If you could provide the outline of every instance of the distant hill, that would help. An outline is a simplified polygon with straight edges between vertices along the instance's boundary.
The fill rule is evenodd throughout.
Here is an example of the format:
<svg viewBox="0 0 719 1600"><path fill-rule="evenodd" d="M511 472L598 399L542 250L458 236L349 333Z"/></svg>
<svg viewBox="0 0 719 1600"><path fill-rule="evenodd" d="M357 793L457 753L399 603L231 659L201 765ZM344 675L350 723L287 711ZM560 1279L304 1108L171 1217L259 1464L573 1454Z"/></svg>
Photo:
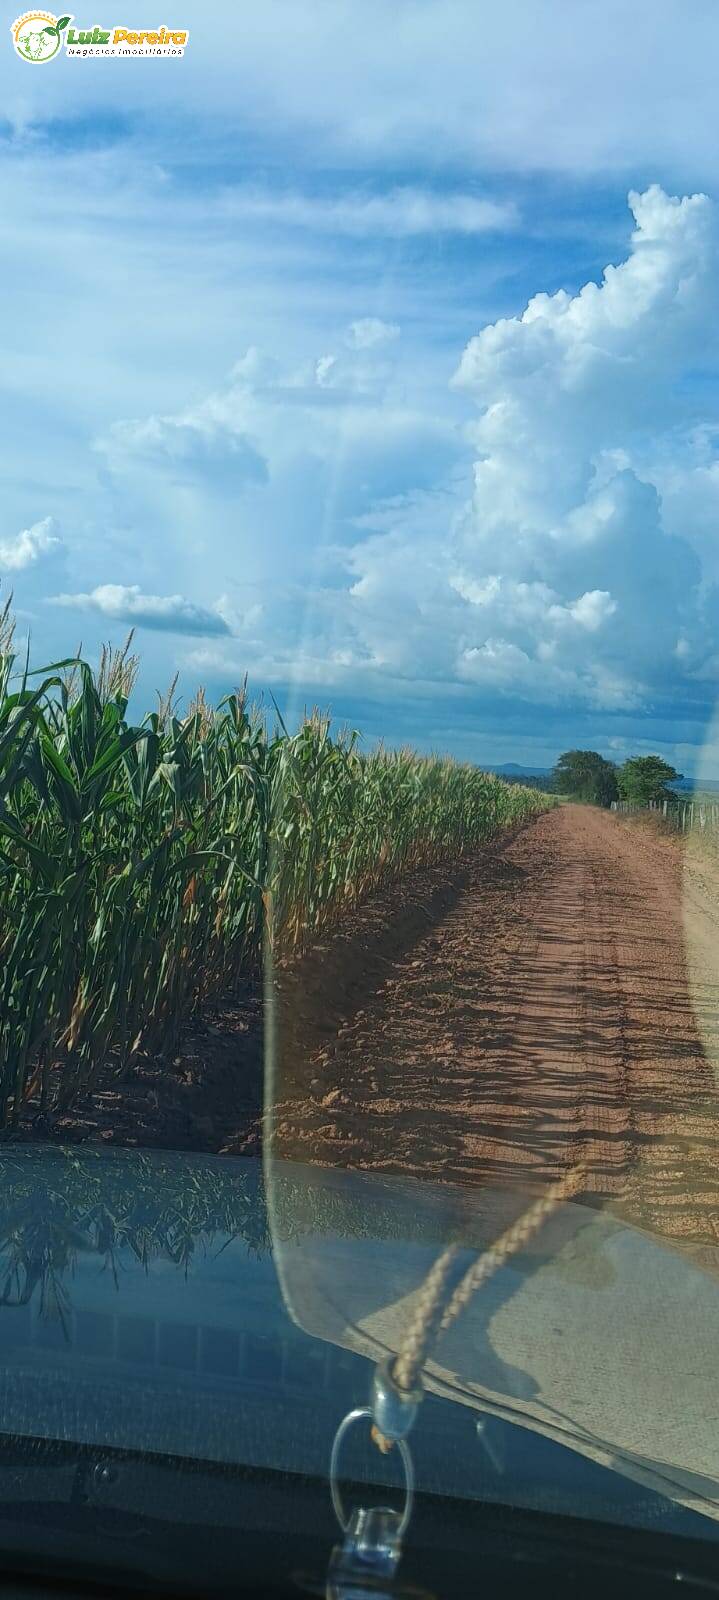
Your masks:
<svg viewBox="0 0 719 1600"><path fill-rule="evenodd" d="M522 777L547 778L551 775L552 768L541 768L526 766L512 762L486 768L499 776L517 779Z"/></svg>
<svg viewBox="0 0 719 1600"><path fill-rule="evenodd" d="M488 767L485 769L509 780L518 781L524 779L540 779L548 781L552 774L553 768L534 767L514 762L507 762L502 764ZM719 779L694 779L690 777L684 777L669 787L679 794L686 795L696 792L707 794L719 794Z"/></svg>
<svg viewBox="0 0 719 1600"><path fill-rule="evenodd" d="M719 780L685 778L668 786L678 793L685 794L694 792L709 793L719 793Z"/></svg>

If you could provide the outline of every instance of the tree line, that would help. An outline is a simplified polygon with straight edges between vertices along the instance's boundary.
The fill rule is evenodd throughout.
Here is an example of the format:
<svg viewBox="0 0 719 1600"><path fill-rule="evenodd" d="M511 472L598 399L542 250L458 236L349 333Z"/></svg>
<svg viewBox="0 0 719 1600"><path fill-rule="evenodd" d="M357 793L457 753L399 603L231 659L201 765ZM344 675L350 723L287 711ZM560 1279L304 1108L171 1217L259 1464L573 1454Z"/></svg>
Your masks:
<svg viewBox="0 0 719 1600"><path fill-rule="evenodd" d="M553 771L553 786L556 792L584 802L606 807L619 800L641 805L675 798L669 785L680 780L682 775L660 757L655 755L632 757L619 766L594 751L582 750L569 750L560 756Z"/></svg>

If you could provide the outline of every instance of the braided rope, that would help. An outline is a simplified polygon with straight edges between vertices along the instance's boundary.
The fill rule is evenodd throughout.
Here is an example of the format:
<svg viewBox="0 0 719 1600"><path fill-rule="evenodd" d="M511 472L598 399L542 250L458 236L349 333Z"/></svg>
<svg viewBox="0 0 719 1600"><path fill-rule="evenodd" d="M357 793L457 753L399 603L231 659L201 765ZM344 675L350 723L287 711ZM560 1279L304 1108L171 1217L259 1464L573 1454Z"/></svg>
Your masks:
<svg viewBox="0 0 719 1600"><path fill-rule="evenodd" d="M439 1332L444 1332L468 1304L476 1290L484 1283L527 1243L559 1205L579 1189L583 1175L583 1168L574 1168L570 1173L550 1187L545 1194L537 1199L500 1237L493 1246L476 1259L455 1289L446 1307L439 1326Z"/></svg>
<svg viewBox="0 0 719 1600"><path fill-rule="evenodd" d="M445 1304L444 1297L448 1278L460 1248L456 1243L447 1247L436 1260L426 1278L419 1295L413 1318L392 1368L393 1379L399 1388L410 1391L415 1387L417 1377L424 1365L431 1346L441 1324Z"/></svg>
<svg viewBox="0 0 719 1600"><path fill-rule="evenodd" d="M448 1302L442 1303L450 1271L460 1248L458 1244L449 1245L435 1262L422 1287L415 1313L392 1368L392 1376L399 1389L410 1391L416 1388L435 1337L446 1330L468 1304L475 1292L528 1242L557 1207L580 1189L585 1175L584 1163L579 1163L555 1183L506 1229L490 1248L476 1258L455 1288Z"/></svg>

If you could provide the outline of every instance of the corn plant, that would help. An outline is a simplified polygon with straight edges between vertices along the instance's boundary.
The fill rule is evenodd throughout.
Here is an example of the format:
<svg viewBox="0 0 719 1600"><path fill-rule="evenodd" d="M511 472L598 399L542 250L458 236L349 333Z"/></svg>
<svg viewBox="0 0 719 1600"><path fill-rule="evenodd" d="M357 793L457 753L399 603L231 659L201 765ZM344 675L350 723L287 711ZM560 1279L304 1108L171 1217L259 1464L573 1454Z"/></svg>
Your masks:
<svg viewBox="0 0 719 1600"><path fill-rule="evenodd" d="M413 867L452 860L547 803L546 798L467 765L401 751L364 754L355 731L333 737L328 720L314 712L294 733L248 706L244 687L211 709L200 692L185 716L179 716L172 692L138 723L127 715L138 663L128 650L104 652L98 672L75 657L33 674L17 665L8 610L0 615L0 1128L17 1123L25 1099L38 1096L43 1111L70 1106L110 1067L122 1081L141 1054L173 1054L183 1026L212 998L257 975L265 938L278 957L292 953L372 892Z"/></svg>

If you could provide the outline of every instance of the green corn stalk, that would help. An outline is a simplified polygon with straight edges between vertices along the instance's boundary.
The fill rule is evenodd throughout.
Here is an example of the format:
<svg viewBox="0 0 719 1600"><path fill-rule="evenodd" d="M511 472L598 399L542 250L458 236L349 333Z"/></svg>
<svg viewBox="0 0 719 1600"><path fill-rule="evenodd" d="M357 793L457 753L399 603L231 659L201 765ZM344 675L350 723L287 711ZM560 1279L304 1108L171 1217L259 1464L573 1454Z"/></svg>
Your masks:
<svg viewBox="0 0 719 1600"><path fill-rule="evenodd" d="M7 609L0 617L0 1130L17 1123L24 1101L41 1093L46 1109L71 1105L110 1070L122 1081L141 1053L174 1053L183 1028L213 998L258 975L266 942L279 958L300 949L362 899L417 866L458 859L495 833L548 804L547 798L452 760L420 757L410 751L363 753L357 732L332 733L328 719L314 711L295 732L248 707L244 688L210 709L201 692L185 718L178 716L172 693L137 725L128 719L128 698L138 663L127 651L104 651L98 673L74 657L34 674L17 667Z"/></svg>

